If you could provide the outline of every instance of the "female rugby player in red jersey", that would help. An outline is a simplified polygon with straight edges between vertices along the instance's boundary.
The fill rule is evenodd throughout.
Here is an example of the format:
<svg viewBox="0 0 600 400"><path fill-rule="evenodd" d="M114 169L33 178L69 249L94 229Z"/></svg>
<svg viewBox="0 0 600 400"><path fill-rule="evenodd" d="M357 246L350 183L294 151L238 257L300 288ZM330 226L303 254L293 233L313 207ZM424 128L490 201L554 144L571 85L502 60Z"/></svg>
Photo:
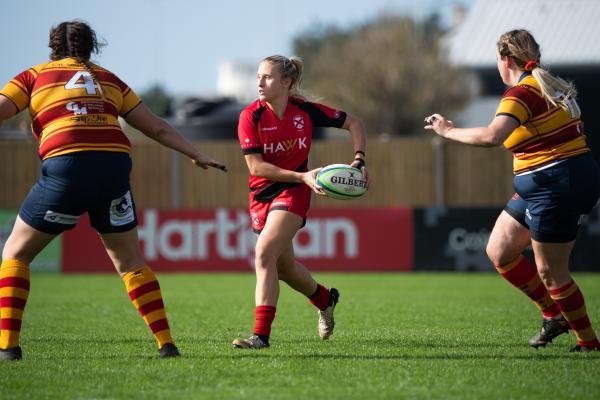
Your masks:
<svg viewBox="0 0 600 400"><path fill-rule="evenodd" d="M542 328L529 342L534 348L543 347L557 336L572 329L577 337L578 343L570 351L585 352L600 349L600 344L588 318L582 294L569 272L569 259L581 218L591 211L600 196L600 170L587 146L573 85L552 75L540 66L541 53L538 44L527 30L513 30L502 35L497 44L497 65L502 80L509 88L502 98L495 117L488 127L459 129L439 114L434 114L426 118L426 129L432 129L440 136L467 144L489 146L503 145L514 154L514 185L516 192L496 221L487 246L488 255L502 276L526 294L539 308L543 316ZM521 253L531 244L533 248L536 266L529 262Z"/></svg>
<svg viewBox="0 0 600 400"><path fill-rule="evenodd" d="M333 312L339 298L339 292L334 288L328 289L316 282L306 267L295 260L292 240L297 231L304 225L312 191L322 195L322 191L315 180L317 170L307 171L308 158L314 127L334 127L346 129L350 132L355 155L351 165L361 169L365 178L367 173L365 166L365 135L361 121L345 113L317 103L309 102L299 95L299 87L302 77L302 65L299 59L275 55L264 59L259 65L257 79L259 99L247 107L240 115L238 130L239 139L250 173L250 216L253 229L258 235L255 254L255 267L257 280L255 295L255 323L253 335L248 338L238 338L233 341L234 347L259 349L269 346L269 337L279 295L279 280L283 280L292 288L308 297L310 302L317 307L319 316L318 329L320 337L325 340L333 334L334 324Z"/></svg>
<svg viewBox="0 0 600 400"><path fill-rule="evenodd" d="M80 20L60 23L50 31L51 61L31 68L18 75L0 91L0 122L27 108L31 116L33 132L39 142L39 154L42 161L42 175L24 201L12 231L4 246L0 271L0 360L19 360L22 356L19 340L22 316L29 293L29 264L43 248L62 232L73 228L82 214L88 212L92 225L99 233L107 252L124 282L130 298L151 330L158 344L160 357L172 357L180 355L170 332L158 281L143 259L138 245L137 220L129 180L131 161L129 154L130 144L120 127L118 118L122 117L132 126L161 144L187 155L193 163L204 169L211 167L227 170L223 164L203 154L169 125L150 111L127 85L111 72L90 62L90 55L99 49L94 30Z"/></svg>

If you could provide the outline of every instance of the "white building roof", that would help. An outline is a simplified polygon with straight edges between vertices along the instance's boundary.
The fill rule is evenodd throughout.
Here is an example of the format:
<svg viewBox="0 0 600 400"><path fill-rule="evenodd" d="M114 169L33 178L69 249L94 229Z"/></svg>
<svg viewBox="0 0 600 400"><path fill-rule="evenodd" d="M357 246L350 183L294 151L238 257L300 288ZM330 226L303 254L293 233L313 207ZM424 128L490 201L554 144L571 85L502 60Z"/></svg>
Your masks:
<svg viewBox="0 0 600 400"><path fill-rule="evenodd" d="M465 21L446 37L451 62L456 65L474 68L496 68L495 54L497 41L502 33L514 29L525 28L532 33L541 47L542 63L552 66L587 66L600 65L600 0L477 0L469 10Z"/></svg>

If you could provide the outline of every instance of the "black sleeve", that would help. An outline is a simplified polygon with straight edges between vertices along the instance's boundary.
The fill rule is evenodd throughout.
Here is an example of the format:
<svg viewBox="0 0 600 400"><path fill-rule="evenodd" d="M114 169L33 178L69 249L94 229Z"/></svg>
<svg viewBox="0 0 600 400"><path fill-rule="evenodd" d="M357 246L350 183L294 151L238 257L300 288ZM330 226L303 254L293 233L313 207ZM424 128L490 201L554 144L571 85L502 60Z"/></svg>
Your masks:
<svg viewBox="0 0 600 400"><path fill-rule="evenodd" d="M333 114L332 116L328 115L326 111L318 106L317 104L309 102L305 102L300 105L300 108L308 114L313 122L313 126L318 127L331 127L340 128L344 125L346 118L346 113L342 111L336 111L329 109Z"/></svg>

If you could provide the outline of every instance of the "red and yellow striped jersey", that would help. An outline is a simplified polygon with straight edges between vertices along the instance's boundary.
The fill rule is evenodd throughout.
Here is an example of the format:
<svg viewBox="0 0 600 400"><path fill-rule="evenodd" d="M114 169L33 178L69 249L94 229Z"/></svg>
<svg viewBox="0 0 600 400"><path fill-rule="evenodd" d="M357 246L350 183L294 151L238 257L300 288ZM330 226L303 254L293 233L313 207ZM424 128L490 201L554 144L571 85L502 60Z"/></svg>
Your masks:
<svg viewBox="0 0 600 400"><path fill-rule="evenodd" d="M104 99L96 86L91 74L75 58L66 58L35 66L19 74L1 90L0 94L9 98L21 112L28 107L32 123L32 130L39 143L39 154L42 159L80 151L96 151L129 152L130 144L117 119L132 110L141 102L137 95L115 75L107 70L95 65L93 70L102 87Z"/></svg>
<svg viewBox="0 0 600 400"><path fill-rule="evenodd" d="M580 110L575 99L568 99L568 109L549 105L542 96L539 85L533 76L528 74L517 83L506 91L497 110L496 115L505 115L515 118L520 124L504 142L504 146L514 154L513 170L515 174L535 169L552 162L582 154L591 151L587 145L580 115Z"/></svg>

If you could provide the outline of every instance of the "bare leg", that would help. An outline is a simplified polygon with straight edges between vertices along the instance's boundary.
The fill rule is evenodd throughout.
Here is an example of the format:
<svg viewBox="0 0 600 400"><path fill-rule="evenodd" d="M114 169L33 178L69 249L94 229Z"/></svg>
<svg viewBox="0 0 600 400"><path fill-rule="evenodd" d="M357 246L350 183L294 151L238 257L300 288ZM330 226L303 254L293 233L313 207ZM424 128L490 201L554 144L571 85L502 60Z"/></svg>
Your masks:
<svg viewBox="0 0 600 400"><path fill-rule="evenodd" d="M269 213L267 219L265 226L258 238L256 246L255 264L257 280L255 295L256 306L263 305L276 306L279 296L279 281L277 266L277 262L285 249L290 246L293 238L302 223L302 218L295 214L286 211L274 210Z"/></svg>
<svg viewBox="0 0 600 400"><path fill-rule="evenodd" d="M498 218L493 230L486 250L495 267L502 277L522 292L537 306L544 318L563 319L560 311L552 299L535 266L521 254L531 242L530 231L504 210ZM540 341L531 339L536 344Z"/></svg>
<svg viewBox="0 0 600 400"><path fill-rule="evenodd" d="M101 234L100 236L106 250L118 273L122 276L131 271L137 268L144 266L145 262L139 248L137 228L134 228L129 231L120 233Z"/></svg>
<svg viewBox="0 0 600 400"><path fill-rule="evenodd" d="M306 267L295 260L292 242L291 244L290 242L277 261L277 270L279 275L279 279L284 281L292 288L308 297L315 293L318 285Z"/></svg>
<svg viewBox="0 0 600 400"><path fill-rule="evenodd" d="M569 270L569 260L574 241L566 243L552 243L538 242L532 239L532 246L534 251L537 268L542 279L547 288L552 289L562 286L568 283L572 280Z"/></svg>
<svg viewBox="0 0 600 400"><path fill-rule="evenodd" d="M517 221L505 211L502 211L497 220L490 236L486 250L488 256L494 265L505 265L519 257L523 252L531 243L531 239L529 230Z"/></svg>
<svg viewBox="0 0 600 400"><path fill-rule="evenodd" d="M161 357L170 357L179 356L179 352L175 345L171 334L159 284L157 279L153 272L145 263L139 247L137 227L129 231L120 233L101 234L101 238L106 250L116 269L124 281L126 289L132 302L153 334L157 342Z"/></svg>
<svg viewBox="0 0 600 400"><path fill-rule="evenodd" d="M5 244L2 255L2 260L16 259L29 266L32 260L57 236L39 231L28 225L18 216L17 217L13 229Z"/></svg>

